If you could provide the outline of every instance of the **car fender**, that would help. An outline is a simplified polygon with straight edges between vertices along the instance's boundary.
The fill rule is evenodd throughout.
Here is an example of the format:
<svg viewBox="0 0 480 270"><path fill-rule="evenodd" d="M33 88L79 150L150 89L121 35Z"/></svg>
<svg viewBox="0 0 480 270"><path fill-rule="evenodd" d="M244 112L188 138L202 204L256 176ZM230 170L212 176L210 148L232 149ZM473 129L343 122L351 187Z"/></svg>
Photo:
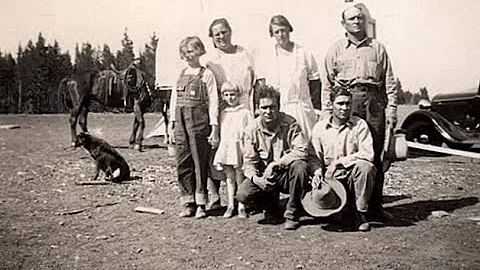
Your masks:
<svg viewBox="0 0 480 270"><path fill-rule="evenodd" d="M420 121L424 122L429 123L437 130L444 139L448 141L453 143L457 143L461 144L469 140L469 136L460 128L456 126L441 115L433 111L427 110L416 110L408 115L404 120L402 124L402 129L408 130L408 127L414 123Z"/></svg>

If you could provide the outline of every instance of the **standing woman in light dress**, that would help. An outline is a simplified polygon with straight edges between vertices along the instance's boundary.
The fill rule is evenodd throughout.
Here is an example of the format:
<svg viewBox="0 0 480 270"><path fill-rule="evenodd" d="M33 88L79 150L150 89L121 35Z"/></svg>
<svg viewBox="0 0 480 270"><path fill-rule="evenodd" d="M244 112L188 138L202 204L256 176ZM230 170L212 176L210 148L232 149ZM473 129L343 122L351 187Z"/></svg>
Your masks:
<svg viewBox="0 0 480 270"><path fill-rule="evenodd" d="M320 109L320 76L317 63L312 54L304 49L304 47L290 40L290 34L293 30L293 28L287 19L282 15L277 15L272 17L269 26L270 36L275 38L276 43L272 52L267 52L259 62L259 67L257 71L257 78L259 83L271 85L280 92L280 111L284 112L294 117L300 125L306 138L310 138L311 131L317 119L314 109L314 103L316 109Z"/></svg>
<svg viewBox="0 0 480 270"><path fill-rule="evenodd" d="M212 39L214 50L206 54L202 60L205 64L213 73L217 83L218 91L218 95L221 96L220 89L223 84L227 81L237 86L238 90L238 98L241 104L252 112L253 117L253 109L251 103L251 93L254 80L254 67L253 58L250 52L241 46L232 44L232 29L226 18L217 18L211 23L209 29L209 35ZM210 195L207 209L216 209L221 207L220 203L219 190L221 180L225 180L225 175L211 166L211 173L209 179L208 187ZM225 103L220 99L220 111L225 107Z"/></svg>

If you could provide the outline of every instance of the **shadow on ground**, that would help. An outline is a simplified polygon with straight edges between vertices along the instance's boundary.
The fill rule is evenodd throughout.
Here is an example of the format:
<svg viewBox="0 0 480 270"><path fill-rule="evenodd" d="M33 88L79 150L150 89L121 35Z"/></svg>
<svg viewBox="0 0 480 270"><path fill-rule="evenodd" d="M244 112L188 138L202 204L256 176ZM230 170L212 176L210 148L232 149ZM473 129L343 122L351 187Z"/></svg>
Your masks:
<svg viewBox="0 0 480 270"><path fill-rule="evenodd" d="M398 227L405 226L410 226L415 225L415 223L419 221L426 220L430 216L433 211L441 211L452 212L452 211L477 204L479 201L479 197L467 197L463 198L448 200L432 200L420 201L404 204L393 206L385 209L394 215L395 219L389 221L384 224L386 226Z"/></svg>
<svg viewBox="0 0 480 270"><path fill-rule="evenodd" d="M385 209L395 217L393 219L384 222L380 222L373 219L369 220L372 227L403 227L414 226L417 222L428 219L433 211L441 211L452 212L452 211L477 204L479 201L479 197L466 197L464 198L445 200L432 200L420 201L398 205L386 208ZM321 218L306 217L302 218L302 225L322 225L323 223L322 229L334 232L346 232L355 231L354 219L344 218L351 216L343 212L343 219L341 214L336 214L329 217ZM390 196L386 198L390 200L390 202L408 198L408 196L401 195L399 196Z"/></svg>
<svg viewBox="0 0 480 270"><path fill-rule="evenodd" d="M407 195L401 194L403 195L389 195L383 196L383 202L384 204L393 203L393 202L405 199L409 199L413 197L411 195Z"/></svg>

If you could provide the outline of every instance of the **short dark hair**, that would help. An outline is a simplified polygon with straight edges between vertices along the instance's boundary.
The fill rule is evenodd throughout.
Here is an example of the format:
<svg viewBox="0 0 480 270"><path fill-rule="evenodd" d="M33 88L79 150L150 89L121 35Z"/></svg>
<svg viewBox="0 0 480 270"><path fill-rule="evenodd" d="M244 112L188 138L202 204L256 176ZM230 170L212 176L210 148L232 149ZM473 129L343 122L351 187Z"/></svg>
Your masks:
<svg viewBox="0 0 480 270"><path fill-rule="evenodd" d="M225 18L219 18L214 20L213 20L209 27L208 37L213 37L213 33L212 29L215 25L220 24L224 25L229 31L229 32L233 32L232 31L231 27L228 22Z"/></svg>
<svg viewBox="0 0 480 270"><path fill-rule="evenodd" d="M345 96L352 97L352 95L349 89L345 87L341 86L334 86L331 91L330 94L330 101L333 103L336 98L337 97L342 95Z"/></svg>
<svg viewBox="0 0 480 270"><path fill-rule="evenodd" d="M254 104L256 108L257 106L258 108L260 99L265 98L270 98L276 101L277 105L280 106L280 93L271 86L263 84L260 84L255 87L254 100Z"/></svg>
<svg viewBox="0 0 480 270"><path fill-rule="evenodd" d="M288 28L289 32L293 32L293 28L290 23L285 16L281 15L276 15L271 18L269 26L269 30L270 36L273 36L273 32L272 27L274 25L284 26Z"/></svg>

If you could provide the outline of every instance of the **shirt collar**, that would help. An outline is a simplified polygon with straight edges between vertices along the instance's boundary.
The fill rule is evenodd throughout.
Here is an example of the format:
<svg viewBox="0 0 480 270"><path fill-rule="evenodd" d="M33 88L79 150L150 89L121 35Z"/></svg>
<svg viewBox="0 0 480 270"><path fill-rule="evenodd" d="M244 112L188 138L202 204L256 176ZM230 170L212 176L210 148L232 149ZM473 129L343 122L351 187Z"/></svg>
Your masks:
<svg viewBox="0 0 480 270"><path fill-rule="evenodd" d="M352 128L354 124L352 120L352 117L350 117L347 121L347 122L343 124L343 125L338 128L338 130L342 130L347 127L350 128ZM332 120L333 116L330 116L328 120L325 124L325 128L326 130L330 128L337 128L332 124Z"/></svg>
<svg viewBox="0 0 480 270"><path fill-rule="evenodd" d="M258 117L257 120L257 124L258 128L261 132L266 134L270 136L274 136L279 133L281 129L285 127L285 126L287 127L290 125L285 121L284 120L283 116L280 112L279 116L279 120L278 118L279 123L273 132L267 129L263 126L261 121L261 117Z"/></svg>
<svg viewBox="0 0 480 270"><path fill-rule="evenodd" d="M347 48L352 44L357 47L358 47L362 46L360 45L371 46L371 41L372 39L367 36L361 41L359 42L352 40L346 35L345 36L345 48Z"/></svg>

